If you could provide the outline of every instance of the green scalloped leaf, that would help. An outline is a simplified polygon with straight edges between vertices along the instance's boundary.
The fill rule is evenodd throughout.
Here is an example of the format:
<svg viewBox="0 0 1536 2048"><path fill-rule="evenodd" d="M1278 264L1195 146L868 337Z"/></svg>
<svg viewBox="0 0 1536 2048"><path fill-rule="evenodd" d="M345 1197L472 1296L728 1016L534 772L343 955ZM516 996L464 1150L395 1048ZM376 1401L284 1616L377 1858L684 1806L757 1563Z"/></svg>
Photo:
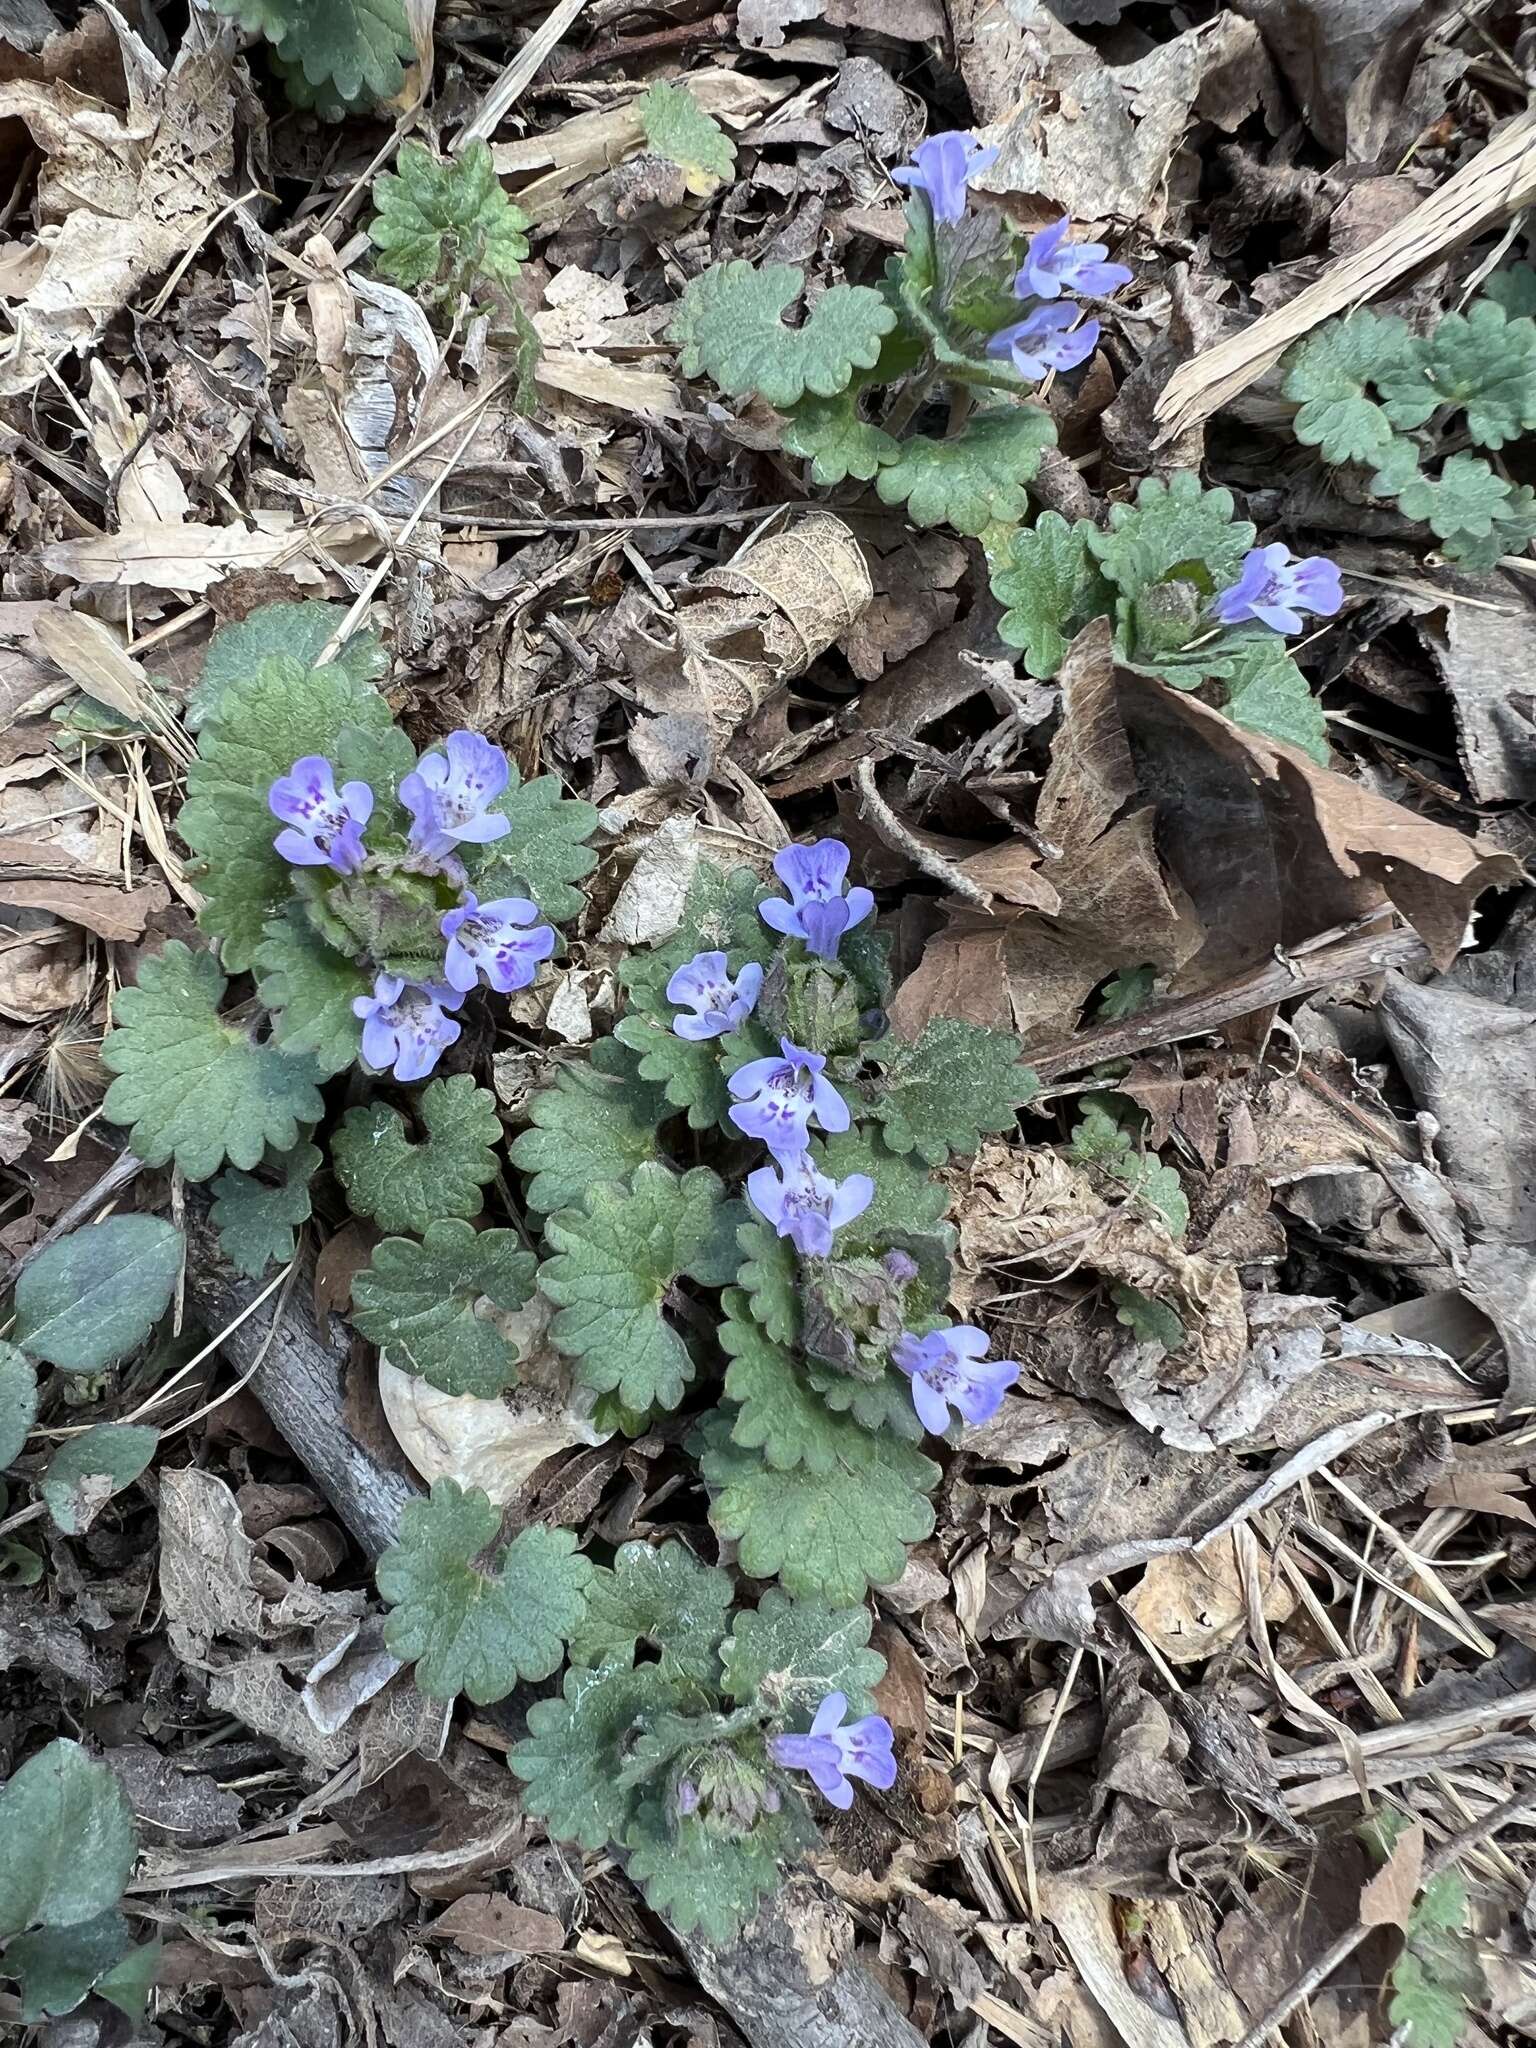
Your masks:
<svg viewBox="0 0 1536 2048"><path fill-rule="evenodd" d="M1448 457L1438 477L1417 476L1398 492L1397 504L1405 516L1428 524L1441 540L1464 537L1474 541L1489 539L1511 503L1514 488L1483 459L1463 452Z"/></svg>
<svg viewBox="0 0 1536 2048"><path fill-rule="evenodd" d="M567 1641L581 1623L593 1566L576 1552L573 1532L537 1524L522 1529L482 1571L474 1562L499 1535L502 1517L483 1491L443 1479L432 1485L430 1500L409 1502L402 1515L400 1539L380 1557L376 1573L379 1590L392 1609L385 1626L385 1644L396 1657L415 1662L416 1685L429 1697L451 1701L460 1691L481 1706L503 1698L520 1682L546 1679L562 1664Z"/></svg>
<svg viewBox="0 0 1536 2048"><path fill-rule="evenodd" d="M1459 532L1444 539L1442 550L1447 560L1461 564L1472 570L1489 570L1506 557L1523 555L1536 535L1536 493L1529 485L1512 486L1502 509L1494 516L1487 536L1474 536L1466 532Z"/></svg>
<svg viewBox="0 0 1536 2048"><path fill-rule="evenodd" d="M25 1265L15 1283L13 1342L29 1354L70 1372L98 1373L142 1344L169 1305L181 1273L185 1247L183 1233L163 1217L125 1213L80 1228L41 1250Z"/></svg>
<svg viewBox="0 0 1536 2048"><path fill-rule="evenodd" d="M732 1421L732 1440L746 1449L760 1451L765 1462L778 1471L803 1466L815 1473L828 1474L836 1464L837 1446L826 1429L827 1407L807 1386L794 1358L751 1319L746 1298L738 1289L725 1290L718 1339L730 1362L723 1381L726 1398L737 1405Z"/></svg>
<svg viewBox="0 0 1536 2048"><path fill-rule="evenodd" d="M763 1900L779 1889L783 1867L818 1839L799 1793L792 1791L775 1814L760 1814L750 1834L728 1837L691 1818L669 1824L655 1799L644 1803L627 1833L627 1875L643 1889L648 1904L684 1935L697 1931L716 1946L732 1941Z"/></svg>
<svg viewBox="0 0 1536 2048"><path fill-rule="evenodd" d="M864 481L872 479L881 468L900 459L901 444L880 428L864 420L860 409L858 384L830 398L806 397L790 411L783 441L784 451L810 461L812 481L821 486L833 486L851 477Z"/></svg>
<svg viewBox="0 0 1536 2048"><path fill-rule="evenodd" d="M596 828L598 815L591 803L566 797L557 776L545 775L520 783L514 766L511 783L491 808L512 821L509 833L482 848L460 848L478 896L483 902L514 893L532 898L547 920L557 924L574 918L585 906L586 896L576 885L596 868L597 856L587 843Z"/></svg>
<svg viewBox="0 0 1536 2048"><path fill-rule="evenodd" d="M251 675L224 681L208 716L199 759L187 770L187 798L177 818L178 831L204 865L202 927L220 939L223 964L232 972L250 967L267 925L292 898L292 871L274 850L276 824L267 803L271 782L305 754L322 754L338 762L339 772L363 772L344 759L339 744L344 728L355 728L357 738L394 750L400 741L384 699L354 669L337 662L315 670L291 655L260 659Z"/></svg>
<svg viewBox="0 0 1536 2048"><path fill-rule="evenodd" d="M39 1398L35 1367L17 1347L0 1338L0 1472L15 1462L22 1452L38 1412Z"/></svg>
<svg viewBox="0 0 1536 2048"><path fill-rule="evenodd" d="M1058 512L1044 511L1033 526L1012 533L990 578L991 593L1007 608L997 627L1003 642L1022 649L1025 668L1031 676L1046 680L1057 674L1073 636L1090 620L1107 612L1112 597L1088 542L1095 529L1088 519L1069 524Z"/></svg>
<svg viewBox="0 0 1536 2048"><path fill-rule="evenodd" d="M446 1219L431 1223L422 1241L388 1237L375 1247L370 1266L357 1276L352 1287L352 1321L363 1336L387 1353L391 1363L449 1394L471 1394L489 1400L517 1381L514 1349L494 1324L475 1313L482 1298L506 1313L524 1307L534 1292L537 1263L514 1230L498 1229L476 1232L468 1222Z"/></svg>
<svg viewBox="0 0 1536 2048"><path fill-rule="evenodd" d="M1447 312L1421 348L1420 389L1427 385L1425 419L1440 406L1463 412L1472 439L1480 446L1497 450L1536 425L1536 323L1528 318L1510 318L1503 307L1487 297L1473 302L1466 313ZM1397 388L1394 382L1384 387L1389 398ZM1406 419L1399 424L1419 425L1420 420Z"/></svg>
<svg viewBox="0 0 1536 2048"><path fill-rule="evenodd" d="M589 1589L585 1617L570 1639L569 1654L573 1664L596 1665L623 1656L633 1663L635 1649L644 1642L665 1664L707 1688L717 1685L719 1674L719 1647L725 1635L734 1590L728 1573L702 1565L682 1543L673 1541L656 1546L636 1540L619 1547L612 1569L597 1568Z"/></svg>
<svg viewBox="0 0 1536 2048"><path fill-rule="evenodd" d="M669 1027L642 1013L630 1012L616 1023L613 1036L636 1055L639 1076L659 1088L672 1109L686 1111L690 1128L707 1129L724 1123L730 1104L718 1040L691 1041L678 1038Z"/></svg>
<svg viewBox="0 0 1536 2048"><path fill-rule="evenodd" d="M791 1728L807 1727L825 1696L840 1690L848 1699L848 1717L855 1720L874 1710L873 1691L886 1672L886 1658L868 1647L873 1619L865 1606L831 1608L818 1601L796 1601L778 1587L766 1588L755 1611L738 1612L721 1653L724 1693L740 1703L752 1702Z"/></svg>
<svg viewBox="0 0 1536 2048"><path fill-rule="evenodd" d="M514 1746L507 1759L511 1770L524 1781L523 1806L528 1813L544 1820L551 1837L594 1850L624 1839L639 1800L624 1776L631 1740L662 1712L709 1705L709 1700L683 1672L658 1661L631 1667L622 1656L597 1667L571 1667L564 1676L563 1697L535 1701L527 1711L528 1737Z"/></svg>
<svg viewBox="0 0 1536 2048"><path fill-rule="evenodd" d="M0 1939L7 1939L38 1923L51 1928L78 1927L116 1908L133 1869L135 1842L132 1809L118 1779L108 1766L92 1759L76 1741L58 1738L18 1767L0 1792L0 1840L6 1847L0 1859Z"/></svg>
<svg viewBox="0 0 1536 2048"><path fill-rule="evenodd" d="M798 1289L799 1270L795 1251L789 1240L781 1237L765 1222L754 1218L741 1226L736 1236L745 1261L738 1270L737 1282L746 1297L750 1315L774 1343L793 1347L798 1341L801 1317Z"/></svg>
<svg viewBox="0 0 1536 2048"><path fill-rule="evenodd" d="M404 67L415 55L408 19L400 0L213 0L215 11L237 21L246 30L262 34L278 51L285 64L299 64L310 87L332 86L344 102L355 102L366 96L379 103L400 94L405 84Z"/></svg>
<svg viewBox="0 0 1536 2048"><path fill-rule="evenodd" d="M272 1263L285 1264L295 1256L297 1230L311 1217L310 1183L323 1161L318 1147L303 1143L277 1161L285 1176L276 1184L233 1169L225 1172L214 1183L210 1217L218 1233L221 1252L238 1271L250 1278L260 1278Z"/></svg>
<svg viewBox="0 0 1536 2048"><path fill-rule="evenodd" d="M649 151L685 171L685 190L697 197L708 198L735 174L736 148L722 127L699 103L685 86L658 81L643 94L631 110L642 126Z"/></svg>
<svg viewBox="0 0 1536 2048"><path fill-rule="evenodd" d="M788 328L780 316L805 288L803 272L791 264L754 265L742 258L707 269L687 285L668 332L680 348L680 368L689 379L707 373L729 397L756 395L780 410L796 405L806 393L831 398L846 388L857 369L873 369L880 356L882 338L896 327L896 317L879 290L841 283L824 292L798 328Z"/></svg>
<svg viewBox="0 0 1536 2048"><path fill-rule="evenodd" d="M837 1234L840 1255L862 1250L883 1251L893 1238L904 1245L910 1237L934 1235L945 1245L952 1243L952 1228L942 1223L949 1201L947 1188L919 1162L914 1153L898 1154L888 1146L877 1123L867 1121L831 1138L813 1140L810 1150L817 1169L839 1180L854 1172L866 1174L874 1181L875 1195L868 1209Z"/></svg>
<svg viewBox="0 0 1536 2048"><path fill-rule="evenodd" d="M939 1478L939 1467L912 1446L866 1432L849 1418L828 1415L823 1421L833 1469L820 1474L803 1465L790 1471L775 1470L758 1454L731 1441L731 1416L721 1411L706 1419L702 1473L714 1496L710 1508L710 1522L723 1535L737 1541L740 1568L754 1578L778 1577L791 1594L843 1607L861 1601L869 1585L893 1583L906 1567L906 1546L924 1540L934 1528L934 1512L927 1496Z"/></svg>
<svg viewBox="0 0 1536 2048"><path fill-rule="evenodd" d="M558 1065L553 1085L534 1095L528 1105L529 1128L520 1133L510 1148L511 1163L533 1176L525 1193L528 1206L541 1214L578 1205L589 1188L599 1182L627 1182L637 1166L658 1155L657 1130L670 1114L664 1090L641 1078L638 1061L627 1047L611 1038L596 1040L588 1058Z"/></svg>
<svg viewBox="0 0 1536 2048"><path fill-rule="evenodd" d="M1251 648L1227 666L1224 712L1241 728L1295 745L1325 768L1329 762L1326 716L1303 673L1281 645Z"/></svg>
<svg viewBox="0 0 1536 2048"><path fill-rule="evenodd" d="M1038 1088L1037 1077L1020 1062L1018 1040L1011 1035L948 1017L929 1019L918 1042L886 1040L879 1049L885 1072L872 1106L881 1121L886 1143L896 1153L915 1151L930 1167L942 1166L951 1153L974 1154L984 1134L1014 1128L1017 1108L1031 1100Z"/></svg>
<svg viewBox="0 0 1536 2048"><path fill-rule="evenodd" d="M195 731L216 712L227 689L247 685L263 661L273 657L291 658L312 671L330 639L346 620L347 607L319 601L274 602L257 607L245 619L218 627L207 644L201 675L187 699L183 716L188 730ZM333 665L343 671L348 691L364 688L380 679L387 665L377 634L366 629L353 634L336 655Z"/></svg>
<svg viewBox="0 0 1536 2048"><path fill-rule="evenodd" d="M115 1076L102 1105L108 1120L131 1128L131 1148L146 1165L161 1166L171 1160L189 1181L207 1181L226 1161L250 1170L269 1147L284 1152L298 1144L301 1126L317 1123L324 1111L313 1060L254 1043L244 1030L223 1021L217 1013L227 984L214 957L171 940L159 954L141 960L137 986L119 991L114 1007L114 1025L102 1047L102 1061Z"/></svg>
<svg viewBox="0 0 1536 2048"><path fill-rule="evenodd" d="M1396 426L1418 425L1433 409L1433 397L1420 409L1422 395L1411 392L1411 381L1418 371L1419 347L1403 320L1360 309L1343 319L1330 320L1300 342L1284 357L1284 395L1300 404L1292 429L1303 445L1317 446L1328 463L1354 462L1378 465L1387 459L1396 438ZM1385 379L1395 383L1397 397L1391 409L1367 396L1368 387Z"/></svg>
<svg viewBox="0 0 1536 2048"><path fill-rule="evenodd" d="M264 936L252 955L260 998L272 1014L272 1041L289 1054L310 1055L322 1080L353 1065L360 1055L361 1025L351 1007L355 998L372 993L372 981L360 965L322 940L298 904L290 904L264 927Z"/></svg>
<svg viewBox="0 0 1536 2048"><path fill-rule="evenodd" d="M1234 518L1234 499L1227 489L1204 489L1196 472L1179 471L1165 481L1151 476L1141 481L1135 502L1111 507L1109 531L1094 531L1085 537L1106 578L1126 601L1134 599L1154 585L1168 580L1195 581L1208 596L1238 580L1245 555L1254 545L1256 530L1251 522Z"/></svg>
<svg viewBox="0 0 1536 2048"><path fill-rule="evenodd" d="M720 1287L732 1278L740 1259L735 1234L746 1214L740 1201L726 1200L718 1176L703 1166L679 1177L655 1161L637 1166L627 1190L608 1182L589 1189L584 1209L567 1209L547 1218L545 1236L554 1253L539 1270L540 1290L559 1307L549 1331L560 1352L575 1359L574 1380L600 1393L613 1392L632 1410L676 1408L695 1369L685 1344L661 1313L667 1293L681 1274L707 1287Z"/></svg>
<svg viewBox="0 0 1536 2048"><path fill-rule="evenodd" d="M52 1456L38 1489L55 1525L68 1536L83 1535L107 1502L147 1470L159 1441L159 1433L148 1426L120 1423L96 1425L65 1441Z"/></svg>
<svg viewBox="0 0 1536 2048"><path fill-rule="evenodd" d="M494 1096L463 1074L431 1081L415 1099L414 1108L425 1134L413 1143L401 1113L379 1100L350 1109L332 1138L332 1161L354 1213L372 1219L384 1231L424 1233L433 1222L445 1218L470 1219L481 1212L484 1185L496 1177L501 1125Z"/></svg>
<svg viewBox="0 0 1536 2048"><path fill-rule="evenodd" d="M1175 1239L1183 1237L1189 1222L1189 1203L1176 1169L1162 1164L1154 1154L1139 1151L1134 1134L1119 1122L1102 1101L1084 1098L1085 1114L1073 1129L1071 1156L1077 1163L1096 1166L1127 1188L1131 1195L1153 1211Z"/></svg>
<svg viewBox="0 0 1536 2048"><path fill-rule="evenodd" d="M887 1432L907 1442L920 1442L925 1431L912 1405L910 1380L892 1366L878 1380L868 1381L842 1371L836 1367L810 1357L804 1366L805 1381L833 1414L847 1415L863 1429L874 1432Z"/></svg>
<svg viewBox="0 0 1536 2048"><path fill-rule="evenodd" d="M448 159L437 158L421 141L405 141L397 152L395 173L385 172L373 180L372 193L378 210L367 231L376 252L374 267L383 276L410 291L422 291L432 302L454 308L482 277L510 288L528 255L528 217L510 201L497 176L489 144L477 138Z"/></svg>
<svg viewBox="0 0 1536 2048"><path fill-rule="evenodd" d="M875 480L878 495L886 505L904 504L911 522L925 529L945 522L964 535L979 535L995 523L1021 520L1029 504L1025 486L1037 475L1043 452L1056 444L1056 431L1050 415L1038 405L1022 404L991 407L973 412L959 434L945 441L917 435L900 442L898 459L880 470Z"/></svg>
<svg viewBox="0 0 1536 2048"><path fill-rule="evenodd" d="M745 867L725 868L701 858L690 885L677 932L663 944L627 955L618 972L635 1008L670 1027L677 1008L664 994L672 974L701 951L725 951L732 976L750 960L767 967L779 942L763 923L756 906L773 891L762 883L754 870Z"/></svg>

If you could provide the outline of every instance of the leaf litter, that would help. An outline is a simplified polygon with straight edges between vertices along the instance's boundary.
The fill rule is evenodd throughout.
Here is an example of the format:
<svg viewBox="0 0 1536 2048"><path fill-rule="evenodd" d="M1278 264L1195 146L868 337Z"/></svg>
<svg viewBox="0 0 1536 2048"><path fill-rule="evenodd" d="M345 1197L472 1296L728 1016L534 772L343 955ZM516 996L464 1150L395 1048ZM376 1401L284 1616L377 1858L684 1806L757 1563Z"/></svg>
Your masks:
<svg viewBox="0 0 1536 2048"><path fill-rule="evenodd" d="M653 2034L703 2044L837 2042L1252 2044L1267 2036L1426 2048L1535 2034L1531 1413L1534 1405L1531 577L1522 503L1536 403L1513 345L1492 376L1474 343L1536 306L1522 206L1536 183L1518 11L1260 5L1202 10L1021 0L1007 10L756 0L710 20L565 6L538 32L432 5L195 6L187 17L31 0L0 21L0 290L9 338L0 354L0 1242L13 1302L0 1368L0 1828L96 1831L99 1884L0 1848L0 2021L79 2048L139 2037L583 2044ZM682 943L700 876L836 832L892 933L884 1146L941 1167L957 1255L949 1302L1021 1370L992 1419L919 1450L835 1410L806 1462L771 1471L712 1423L698 1482L695 1289L742 1221L707 1167L670 1182L655 1129L702 1098L626 960ZM367 623L382 636L388 709L421 749L470 727L512 756L532 893L571 919L559 953L419 1096L348 1097L345 1006L272 926L263 816L246 815L205 657L212 630L310 600L269 648L315 672ZM564 1829L537 1747L588 1682L551 1678L584 1598L651 1697L684 1642L707 1689L724 1623L685 1604L691 1572L738 1608L725 1671L770 1651L815 1703L838 1672L893 1729L899 1772L808 1840L783 1820L792 1884L739 1932L686 1926L687 1859ZM1034 550L993 559L1020 485L930 451L996 433L964 397L895 463L856 395L832 442L814 411L872 372L897 314L882 281L906 231L892 176L920 140L969 121L988 149L973 203L1027 235L1067 212L1129 269L1084 368L1051 381ZM1309 689L1305 727L1270 669L1196 683L1151 660L1139 595L1102 593L1141 484L1195 469L1259 535L1345 564L1344 607L1292 650ZM727 1351L776 1457L804 1430L769 1337L738 1319ZM243 832L255 866L215 959L194 926L211 853ZM1346 383L1326 316L1367 300L1408 335ZM1045 1083L998 1096L964 1031L1014 1032ZM717 348L709 291L678 300L712 262L752 282L752 315ZM1426 466L1368 477L1319 435L1384 430ZM229 1026L276 985L304 1065ZM760 1231L749 1267L775 1331L802 1313ZM379 1598L361 1531L402 1525ZM530 1216L565 1259L534 1292ZM651 1568L683 1605L645 1620Z"/></svg>

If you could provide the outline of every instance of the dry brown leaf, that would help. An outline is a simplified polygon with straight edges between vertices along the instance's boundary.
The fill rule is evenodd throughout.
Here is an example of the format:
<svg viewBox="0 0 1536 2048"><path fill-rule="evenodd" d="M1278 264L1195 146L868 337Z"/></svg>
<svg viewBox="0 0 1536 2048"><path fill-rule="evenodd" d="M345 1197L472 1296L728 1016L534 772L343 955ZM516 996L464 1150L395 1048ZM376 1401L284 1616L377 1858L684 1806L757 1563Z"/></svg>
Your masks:
<svg viewBox="0 0 1536 2048"><path fill-rule="evenodd" d="M0 397L28 392L62 354L87 348L146 280L194 248L223 202L223 187L233 168L232 30L186 39L168 73L137 34L113 20L124 49L130 103L126 114L60 82L18 80L0 84L0 117L22 121L44 158L37 182L38 245L47 260L14 310L15 333L0 363Z"/></svg>
<svg viewBox="0 0 1536 2048"><path fill-rule="evenodd" d="M566 1929L556 1915L518 1904L499 1894L473 1893L457 1899L422 1932L428 1940L448 1940L467 1955L484 1957L507 1954L535 1955L558 1955L566 1944Z"/></svg>
<svg viewBox="0 0 1536 2048"><path fill-rule="evenodd" d="M249 514L250 525L215 526L189 522L175 528L152 526L52 543L41 551L47 569L78 583L117 588L145 586L171 591L201 593L230 574L283 563L299 582L319 584L324 573L310 552L312 541L340 560L357 560L378 545L372 528L361 519L343 517L311 532L287 510L256 510Z"/></svg>
<svg viewBox="0 0 1536 2048"><path fill-rule="evenodd" d="M45 911L111 942L141 938L149 917L168 907L169 891L160 882L148 881L130 889L99 871L91 870L60 849L0 836L0 903Z"/></svg>
<svg viewBox="0 0 1536 2048"><path fill-rule="evenodd" d="M631 656L636 695L653 712L703 712L717 741L727 740L782 685L804 673L817 656L853 626L874 597L866 556L848 526L833 514L819 511L802 514L779 530L748 542L728 563L699 575L676 592L676 610L655 616L655 635Z"/></svg>
<svg viewBox="0 0 1536 2048"><path fill-rule="evenodd" d="M1172 1664L1193 1663L1236 1641L1242 1631L1245 1603L1232 1537L1225 1537L1198 1552L1180 1552L1151 1559L1140 1582L1120 1603L1139 1629ZM1295 1609L1295 1597L1266 1560L1263 1611L1270 1623L1283 1623Z"/></svg>
<svg viewBox="0 0 1536 2048"><path fill-rule="evenodd" d="M1420 1889L1425 1851L1425 1831L1422 1823L1414 1822L1399 1835L1382 1867L1361 1890L1359 1916L1363 1925L1370 1927L1389 1925L1406 1928Z"/></svg>
<svg viewBox="0 0 1536 2048"><path fill-rule="evenodd" d="M90 364L91 443L108 483L113 487L118 522L129 526L178 525L187 517L191 504L176 466L162 453L148 422L132 411L103 361L96 355Z"/></svg>
<svg viewBox="0 0 1536 2048"><path fill-rule="evenodd" d="M1427 1506L1455 1508L1474 1513L1482 1513L1536 1527L1536 1515L1529 1503L1530 1482L1522 1473L1473 1470L1453 1470L1449 1477L1430 1486L1424 1496Z"/></svg>

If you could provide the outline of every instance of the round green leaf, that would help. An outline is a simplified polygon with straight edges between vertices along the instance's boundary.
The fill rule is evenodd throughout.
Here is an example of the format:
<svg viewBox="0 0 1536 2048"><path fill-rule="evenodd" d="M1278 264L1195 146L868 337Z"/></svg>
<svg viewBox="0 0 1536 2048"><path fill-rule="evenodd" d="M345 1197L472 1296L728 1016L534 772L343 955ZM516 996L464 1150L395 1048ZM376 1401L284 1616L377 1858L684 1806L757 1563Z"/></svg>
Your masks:
<svg viewBox="0 0 1536 2048"><path fill-rule="evenodd" d="M98 1372L140 1344L169 1305L181 1268L184 1246L183 1234L163 1218L126 1214L83 1227L41 1252L24 1270L15 1287L16 1323L12 1337L26 1351L68 1371Z"/></svg>

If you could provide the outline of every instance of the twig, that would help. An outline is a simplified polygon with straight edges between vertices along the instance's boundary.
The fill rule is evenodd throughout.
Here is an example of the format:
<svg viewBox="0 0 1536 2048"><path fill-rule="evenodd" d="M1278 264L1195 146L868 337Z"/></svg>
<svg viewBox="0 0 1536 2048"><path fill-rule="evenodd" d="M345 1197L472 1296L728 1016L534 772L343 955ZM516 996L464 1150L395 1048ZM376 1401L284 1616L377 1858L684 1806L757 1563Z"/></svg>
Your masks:
<svg viewBox="0 0 1536 2048"><path fill-rule="evenodd" d="M1127 1021L1098 1027L1026 1052L1030 1065L1044 1080L1185 1039L1205 1035L1236 1018L1341 982L1372 977L1388 968L1405 966L1427 957L1427 949L1413 931L1400 929L1383 933L1357 935L1305 953L1294 952L1267 960L1230 983L1161 1005Z"/></svg>
<svg viewBox="0 0 1536 2048"><path fill-rule="evenodd" d="M1241 2037L1235 2048L1258 2048L1284 2024L1300 2005L1362 1944L1371 1930L1358 1920L1289 1986L1267 2013ZM1453 1837L1424 1867L1420 1889L1473 1849L1504 1827L1536 1819L1536 1793L1517 1794Z"/></svg>
<svg viewBox="0 0 1536 2048"><path fill-rule="evenodd" d="M549 13L488 93L477 112L455 138L450 149L456 155L474 140L489 140L509 110L517 102L552 50L585 6L587 0L563 0Z"/></svg>
<svg viewBox="0 0 1536 2048"><path fill-rule="evenodd" d="M887 846L911 860L918 869L953 894L984 910L990 908L991 898L981 887L920 840L878 793L875 782L875 763L866 756L857 763L854 773L861 796L861 812L867 815L877 835Z"/></svg>

